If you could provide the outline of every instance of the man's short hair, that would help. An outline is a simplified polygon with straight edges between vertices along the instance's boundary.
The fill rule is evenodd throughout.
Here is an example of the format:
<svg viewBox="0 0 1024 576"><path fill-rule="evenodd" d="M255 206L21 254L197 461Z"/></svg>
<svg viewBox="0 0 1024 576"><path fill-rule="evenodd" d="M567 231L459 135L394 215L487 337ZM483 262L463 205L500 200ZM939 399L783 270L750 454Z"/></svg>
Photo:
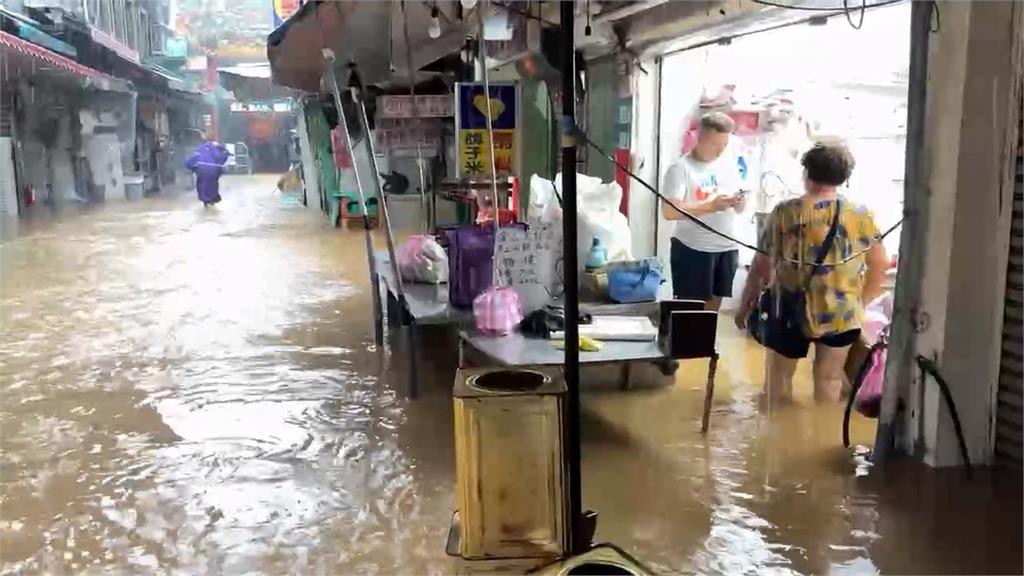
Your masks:
<svg viewBox="0 0 1024 576"><path fill-rule="evenodd" d="M700 122L700 130L705 131L709 130L725 134L731 134L735 128L735 122L727 114L720 112L710 112L702 116Z"/></svg>
<svg viewBox="0 0 1024 576"><path fill-rule="evenodd" d="M836 141L832 142L818 142L802 156L801 163L806 170L807 178L814 183L835 186L843 185L849 178L855 165L855 159L845 144L841 142Z"/></svg>

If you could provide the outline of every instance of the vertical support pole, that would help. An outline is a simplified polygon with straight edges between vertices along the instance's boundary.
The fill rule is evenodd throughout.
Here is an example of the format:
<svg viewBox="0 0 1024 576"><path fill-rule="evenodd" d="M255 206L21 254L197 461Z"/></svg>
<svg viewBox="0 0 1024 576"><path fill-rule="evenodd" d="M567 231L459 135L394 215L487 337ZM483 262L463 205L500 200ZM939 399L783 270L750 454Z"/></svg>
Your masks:
<svg viewBox="0 0 1024 576"><path fill-rule="evenodd" d="M911 9L911 27L906 151L905 162L904 222L901 230L898 281L895 293L891 340L886 369L886 381L877 431L873 459L876 464L883 462L895 447L899 399L908 395L915 376L916 317L921 295L921 284L926 247L925 243L928 201L927 180L924 167L925 121L927 97L929 38L934 2L913 2Z"/></svg>
<svg viewBox="0 0 1024 576"><path fill-rule="evenodd" d="M567 390L565 431L565 448L569 511L568 525L570 554L580 554L591 544L583 541L587 536L583 526L581 480L581 460L578 320L579 316L578 286L577 229L576 171L577 151L575 138L569 133L575 125L576 84L574 26L575 2L561 2L560 6L562 97L562 143L563 244L564 292L566 322L564 367Z"/></svg>
<svg viewBox="0 0 1024 576"><path fill-rule="evenodd" d="M709 422L712 405L717 367L719 356L716 351L710 358L707 378L705 395L701 426L701 433L705 435L709 427Z"/></svg>
<svg viewBox="0 0 1024 576"><path fill-rule="evenodd" d="M332 92L339 123L344 133L349 154L352 159L357 188L362 206L366 247L372 291L372 296L375 339L377 346L383 346L383 309L381 300L379 280L377 275L376 258L374 251L370 221L364 190L356 164L356 156L343 106L339 88L334 68L335 60L333 53L325 48L325 75L327 83ZM339 169L339 183L340 181L340 167ZM371 136L366 134L367 139Z"/></svg>
<svg viewBox="0 0 1024 576"><path fill-rule="evenodd" d="M403 33L404 37L406 62L409 76L409 88L414 124L417 128L422 128L421 120L416 100L415 87L415 70L412 57L412 50L410 41L408 17L404 0L401 0L400 5L403 22ZM418 138L416 138L416 154L420 188L420 202L421 234L428 234L432 232L431 228L434 221L429 214L427 196L423 154Z"/></svg>
<svg viewBox="0 0 1024 576"><path fill-rule="evenodd" d="M396 288L403 329L406 333L406 342L408 346L409 364L409 385L407 393L410 398L416 398L418 394L417 345L414 332L416 328L410 313L405 296L403 280L397 262L393 233L386 195L380 181L380 173L362 93L352 95L359 108L359 120L365 134L366 146L371 162L371 177L372 183L378 195L378 205L384 224L387 248Z"/></svg>

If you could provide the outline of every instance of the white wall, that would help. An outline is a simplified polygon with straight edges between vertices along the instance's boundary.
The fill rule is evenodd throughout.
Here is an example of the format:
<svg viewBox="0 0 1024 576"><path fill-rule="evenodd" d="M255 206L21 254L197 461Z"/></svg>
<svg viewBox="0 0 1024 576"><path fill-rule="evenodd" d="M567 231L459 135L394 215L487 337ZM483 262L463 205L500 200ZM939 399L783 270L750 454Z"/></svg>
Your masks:
<svg viewBox="0 0 1024 576"><path fill-rule="evenodd" d="M0 137L0 227L5 223L7 219L18 216L17 193L14 171L13 156L13 140L8 137Z"/></svg>
<svg viewBox="0 0 1024 576"><path fill-rule="evenodd" d="M657 142L652 136L656 131L658 95L657 90L659 65L652 59L641 63L642 67L650 72L644 75L637 65L634 80L634 110L631 157L633 170L639 177L653 185L658 186L659 176L657 169ZM655 231L658 226L658 207L655 196L634 181L630 185L628 204L633 256L638 258L656 255Z"/></svg>
<svg viewBox="0 0 1024 576"><path fill-rule="evenodd" d="M320 192L319 173L314 157L313 148L310 142L306 119L306 114L303 106L299 106L296 110L297 124L297 132L299 137L300 151L307 202L308 206L319 210L319 202Z"/></svg>

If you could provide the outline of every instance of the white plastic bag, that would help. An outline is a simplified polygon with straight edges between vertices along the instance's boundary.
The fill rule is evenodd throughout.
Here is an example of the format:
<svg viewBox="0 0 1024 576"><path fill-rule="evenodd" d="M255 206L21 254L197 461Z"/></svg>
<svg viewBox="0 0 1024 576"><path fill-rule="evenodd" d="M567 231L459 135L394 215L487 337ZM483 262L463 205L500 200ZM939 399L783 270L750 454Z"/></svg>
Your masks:
<svg viewBox="0 0 1024 576"><path fill-rule="evenodd" d="M527 211L527 222L532 225L538 223L543 225L560 224L562 214L560 201L556 194L556 187L554 182L545 179L535 174L530 178L530 190L529 203Z"/></svg>
<svg viewBox="0 0 1024 576"><path fill-rule="evenodd" d="M594 238L598 238L608 251L608 261L632 260L631 235L627 218L619 210L622 197L622 189L616 182L602 183L600 179L582 174L577 174L578 243L577 248L579 270L583 271L586 256L592 245ZM557 174L555 182L560 194L561 174Z"/></svg>
<svg viewBox="0 0 1024 576"><path fill-rule="evenodd" d="M877 341L879 336L884 328L890 324L892 311L893 297L891 293L886 292L865 306L862 327L862 332L865 339L868 343L873 344Z"/></svg>
<svg viewBox="0 0 1024 576"><path fill-rule="evenodd" d="M448 259L446 253L433 236L427 235L411 235L396 252L396 256L399 272L404 280L418 283L439 284L447 282L448 278Z"/></svg>

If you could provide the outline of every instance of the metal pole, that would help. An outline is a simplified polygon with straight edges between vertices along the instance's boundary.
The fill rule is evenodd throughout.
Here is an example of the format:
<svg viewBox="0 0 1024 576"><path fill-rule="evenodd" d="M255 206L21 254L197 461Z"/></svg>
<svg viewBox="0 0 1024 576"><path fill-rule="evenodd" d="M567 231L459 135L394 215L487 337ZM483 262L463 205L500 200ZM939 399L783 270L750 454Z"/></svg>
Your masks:
<svg viewBox="0 0 1024 576"><path fill-rule="evenodd" d="M569 510L569 537L570 555L583 553L589 546L589 542L584 542L581 484L581 460L578 321L579 316L578 285L576 174L577 151L575 138L570 134L562 133L562 143L563 252L565 316L565 346L564 367L567 389L565 435L565 449ZM575 126L575 75L574 2L561 2L560 7L562 95L562 124L564 131Z"/></svg>
<svg viewBox="0 0 1024 576"><path fill-rule="evenodd" d="M476 12L477 16L479 35L478 41L480 54L480 60L482 64L482 75L486 105L486 112L485 119L488 136L489 163L492 194L492 206L494 217L495 239L495 248L497 244L497 233L500 226L500 207L497 188L496 157L493 134L492 103L486 57L486 43L484 37L484 25L483 12L487 2L482 2ZM493 257L493 282L496 287L499 280L499 262L496 253Z"/></svg>
<svg viewBox="0 0 1024 576"><path fill-rule="evenodd" d="M396 289L402 324L406 333L406 343L409 349L410 365L409 397L414 398L418 396L418 372L415 363L416 346L415 333L415 328L409 320L408 308L405 296L404 285L397 263L394 244L394 240L385 193L380 183L380 174L377 162L375 149L371 135L363 99L360 94L357 101L360 112L360 120L365 134L372 165L372 176L373 184L378 193L379 204L385 227L386 243L393 275L395 279Z"/></svg>
<svg viewBox="0 0 1024 576"><path fill-rule="evenodd" d="M374 327L377 344L381 345L383 341L382 322L383 312L377 274L376 258L374 252L370 220L365 196L357 165L355 152L344 111L334 68L335 59L332 50L324 49L325 71L337 111L338 122L344 133L348 151L352 160L358 193L362 207L365 232L365 238L372 291L372 298L375 323ZM340 167L337 168L339 185L341 180ZM370 138L368 132L365 137Z"/></svg>
<svg viewBox="0 0 1024 576"><path fill-rule="evenodd" d="M423 129L415 94L415 77L409 33L408 17L406 11L406 5L404 0L400 4L403 20L403 28L407 65L410 84L409 88L414 124L419 129ZM431 231L430 226L432 222L428 215L428 207L426 191L426 181L424 173L424 162L420 143L417 136L416 141L416 154L420 186L421 222L421 232L428 235Z"/></svg>
<svg viewBox="0 0 1024 576"><path fill-rule="evenodd" d="M883 462L895 447L899 398L909 398L909 383L915 380L916 317L920 302L921 286L926 250L928 196L924 154L929 42L933 2L913 2L911 9L911 34L905 167L904 220L900 242L900 254L892 324L892 333L880 416L876 436L873 459L877 463Z"/></svg>

